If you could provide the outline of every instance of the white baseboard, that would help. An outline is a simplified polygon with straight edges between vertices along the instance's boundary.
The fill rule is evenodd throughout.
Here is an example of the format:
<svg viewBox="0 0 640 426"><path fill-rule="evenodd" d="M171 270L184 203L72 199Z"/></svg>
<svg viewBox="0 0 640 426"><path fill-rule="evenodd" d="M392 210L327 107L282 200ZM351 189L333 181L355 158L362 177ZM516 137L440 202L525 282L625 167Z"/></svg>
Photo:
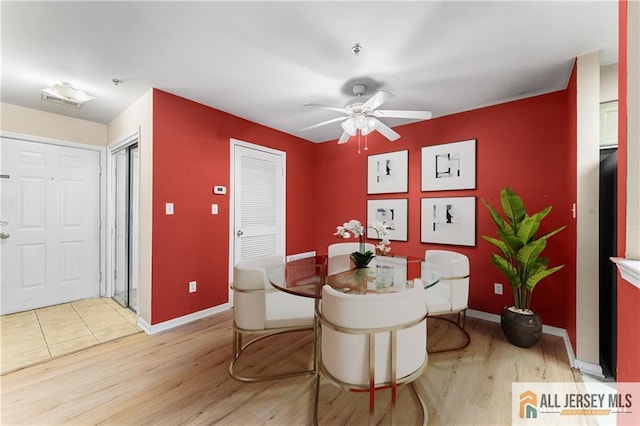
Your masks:
<svg viewBox="0 0 640 426"><path fill-rule="evenodd" d="M543 333L549 334L562 337L565 345L565 349L571 366L575 368L578 368L576 364L577 360L575 358L575 354L573 349L566 329L550 326L543 325Z"/></svg>
<svg viewBox="0 0 640 426"><path fill-rule="evenodd" d="M300 253L289 255L286 257L286 261L288 262L316 256L316 251L310 251L308 252Z"/></svg>
<svg viewBox="0 0 640 426"><path fill-rule="evenodd" d="M578 368L582 371L582 368L577 364L582 361L577 361L566 329L564 329L552 326L543 325L543 333L558 336L563 338L565 348L569 361L571 367ZM500 323L500 315L469 309L467 311L467 316L476 318L496 323Z"/></svg>
<svg viewBox="0 0 640 426"><path fill-rule="evenodd" d="M220 305L190 314L157 324L151 325L142 319L138 316L137 323L147 334L153 334L171 329L215 314L229 310L232 306L228 303Z"/></svg>
<svg viewBox="0 0 640 426"><path fill-rule="evenodd" d="M602 368L599 364L595 364L579 360L575 360L575 367L579 369L581 373L590 375L596 377L600 379L604 379L605 377Z"/></svg>
<svg viewBox="0 0 640 426"><path fill-rule="evenodd" d="M468 309L467 312L467 316L476 318L492 322L499 323L500 323L500 315L493 314L481 311L474 310L472 309Z"/></svg>

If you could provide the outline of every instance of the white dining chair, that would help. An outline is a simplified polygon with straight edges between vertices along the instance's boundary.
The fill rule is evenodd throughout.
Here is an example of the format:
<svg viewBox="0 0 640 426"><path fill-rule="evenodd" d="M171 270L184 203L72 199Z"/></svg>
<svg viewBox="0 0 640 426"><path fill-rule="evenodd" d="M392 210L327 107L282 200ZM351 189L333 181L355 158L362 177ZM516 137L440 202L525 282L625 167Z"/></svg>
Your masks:
<svg viewBox="0 0 640 426"><path fill-rule="evenodd" d="M430 353L443 352L462 349L470 343L471 338L465 328L466 318L466 313L468 306L470 269L468 257L458 252L443 250L425 250L425 261L436 264L442 273L442 277L437 284L425 289L426 301L430 317L441 319L455 324L465 336L464 343L455 347L431 352ZM441 316L456 314L456 321L452 321ZM423 276L428 272L423 270Z"/></svg>
<svg viewBox="0 0 640 426"><path fill-rule="evenodd" d="M349 256L352 253L360 250L360 246L358 242L344 242L340 243L336 243L329 245L327 254L328 260L328 274L330 275L352 269L352 265ZM375 245L370 243L364 243L364 251L370 251L375 253ZM371 268L375 268L375 257L369 265Z"/></svg>
<svg viewBox="0 0 640 426"><path fill-rule="evenodd" d="M320 365L324 376L345 389L353 391L369 391L369 424L375 424L375 391L382 388L391 388L391 422L395 423L397 385L410 384L420 403L426 424L427 414L426 405L412 383L424 372L428 358L426 350L427 335L426 322L426 305L424 299L424 291L419 285L407 290L398 292L360 295L346 294L324 285L320 319L322 330L321 357ZM318 386L314 411L314 419L317 423L319 392Z"/></svg>
<svg viewBox="0 0 640 426"><path fill-rule="evenodd" d="M260 340L280 333L314 329L314 299L292 295L276 289L269 283L269 274L272 269L285 265L282 256L274 255L256 257L242 261L235 265L232 287L234 296L233 347L233 357L229 367L229 373L235 379L247 382L251 382L296 376L315 372L315 368L276 375L255 376L247 377L235 371L236 363L245 350L253 344ZM258 335L244 344L242 335Z"/></svg>

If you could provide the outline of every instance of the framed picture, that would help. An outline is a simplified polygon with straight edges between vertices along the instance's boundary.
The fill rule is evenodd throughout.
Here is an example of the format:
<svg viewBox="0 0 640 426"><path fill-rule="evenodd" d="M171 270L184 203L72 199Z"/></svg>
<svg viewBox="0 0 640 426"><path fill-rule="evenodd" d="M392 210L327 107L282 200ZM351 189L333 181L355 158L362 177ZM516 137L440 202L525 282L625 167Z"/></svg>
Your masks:
<svg viewBox="0 0 640 426"><path fill-rule="evenodd" d="M408 150L393 152L368 156L368 175L367 182L368 194L395 193L408 192Z"/></svg>
<svg viewBox="0 0 640 426"><path fill-rule="evenodd" d="M475 189L476 185L476 139L425 147L421 148L421 191Z"/></svg>
<svg viewBox="0 0 640 426"><path fill-rule="evenodd" d="M476 235L476 202L475 197L450 197L446 198L421 198L421 242L470 246L475 246Z"/></svg>
<svg viewBox="0 0 640 426"><path fill-rule="evenodd" d="M367 200L367 224L374 220L386 223L390 228L389 240L402 241L407 241L407 231L408 199L383 199L379 200ZM367 228L367 237L373 239L380 239L376 232L377 231Z"/></svg>

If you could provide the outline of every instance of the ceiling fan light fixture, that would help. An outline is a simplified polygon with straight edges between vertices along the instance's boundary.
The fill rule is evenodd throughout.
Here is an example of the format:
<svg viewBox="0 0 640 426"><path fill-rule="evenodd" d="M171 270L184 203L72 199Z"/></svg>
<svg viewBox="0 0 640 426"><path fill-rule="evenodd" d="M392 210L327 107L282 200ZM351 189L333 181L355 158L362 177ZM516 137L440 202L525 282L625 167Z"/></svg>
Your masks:
<svg viewBox="0 0 640 426"><path fill-rule="evenodd" d="M399 134L378 118L402 118L420 120L431 118L432 114L428 111L396 110L378 110L377 108L396 95L386 90L380 90L370 97L363 96L368 88L365 84L353 84L352 89L355 97L349 100L343 108L318 104L305 104L305 106L314 106L342 113L342 117L333 118L301 129L306 130L322 126L340 121L343 132L339 139L337 144L344 144L353 136L364 136L366 151L367 147L367 135L375 130L388 140L394 141L400 138Z"/></svg>
<svg viewBox="0 0 640 426"><path fill-rule="evenodd" d="M353 118L349 118L341 123L341 126L345 132L352 136L356 135L357 129L356 124L354 119Z"/></svg>
<svg viewBox="0 0 640 426"><path fill-rule="evenodd" d="M362 135L367 135L375 130L377 126L378 121L375 119L371 117L367 117L363 126L358 127Z"/></svg>
<svg viewBox="0 0 640 426"><path fill-rule="evenodd" d="M367 117L367 126L373 130L376 128L379 121L376 119L372 117Z"/></svg>

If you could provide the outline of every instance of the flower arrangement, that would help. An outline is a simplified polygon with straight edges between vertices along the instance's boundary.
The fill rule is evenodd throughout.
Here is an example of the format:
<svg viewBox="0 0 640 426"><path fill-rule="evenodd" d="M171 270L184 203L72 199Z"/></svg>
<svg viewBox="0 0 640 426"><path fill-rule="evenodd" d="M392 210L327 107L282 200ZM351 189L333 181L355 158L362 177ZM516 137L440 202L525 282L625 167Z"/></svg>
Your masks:
<svg viewBox="0 0 640 426"><path fill-rule="evenodd" d="M353 252L350 256L357 268L361 268L366 267L375 256L373 252L364 250L364 236L366 229L358 220L353 219L338 227L334 234L340 238L349 238L353 235L359 239L359 251ZM382 222L372 221L368 227L376 231L378 236L381 240L376 247L376 252L383 255L390 251L390 242L388 238L390 227Z"/></svg>
<svg viewBox="0 0 640 426"><path fill-rule="evenodd" d="M381 255L385 255L389 253L391 249L390 246L389 233L390 235L390 226L383 222L379 221L371 221L369 224L369 228L375 230L380 241L376 246L376 253Z"/></svg>

